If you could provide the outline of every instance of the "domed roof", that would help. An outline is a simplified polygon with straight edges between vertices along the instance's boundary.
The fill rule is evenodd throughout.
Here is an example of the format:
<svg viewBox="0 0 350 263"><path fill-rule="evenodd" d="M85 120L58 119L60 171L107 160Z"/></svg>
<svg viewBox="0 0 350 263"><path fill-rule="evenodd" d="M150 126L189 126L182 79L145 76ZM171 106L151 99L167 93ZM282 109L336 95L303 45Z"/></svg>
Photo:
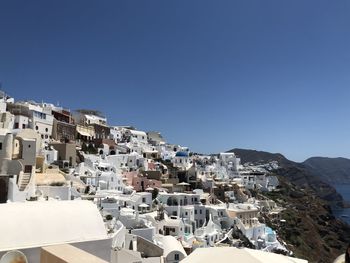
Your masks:
<svg viewBox="0 0 350 263"><path fill-rule="evenodd" d="M188 157L188 152L180 151L178 152L177 152L175 156L178 157Z"/></svg>

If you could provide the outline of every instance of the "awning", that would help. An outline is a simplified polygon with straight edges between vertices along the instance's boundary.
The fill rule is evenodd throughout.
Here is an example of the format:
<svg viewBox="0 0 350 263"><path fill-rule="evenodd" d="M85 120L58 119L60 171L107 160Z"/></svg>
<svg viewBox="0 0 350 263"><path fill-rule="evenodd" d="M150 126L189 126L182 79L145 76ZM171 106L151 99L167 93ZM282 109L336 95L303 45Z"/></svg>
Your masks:
<svg viewBox="0 0 350 263"><path fill-rule="evenodd" d="M83 136L91 137L91 136L88 132L77 130L78 133Z"/></svg>
<svg viewBox="0 0 350 263"><path fill-rule="evenodd" d="M178 183L177 186L189 186L191 185L185 182L180 182L182 183Z"/></svg>

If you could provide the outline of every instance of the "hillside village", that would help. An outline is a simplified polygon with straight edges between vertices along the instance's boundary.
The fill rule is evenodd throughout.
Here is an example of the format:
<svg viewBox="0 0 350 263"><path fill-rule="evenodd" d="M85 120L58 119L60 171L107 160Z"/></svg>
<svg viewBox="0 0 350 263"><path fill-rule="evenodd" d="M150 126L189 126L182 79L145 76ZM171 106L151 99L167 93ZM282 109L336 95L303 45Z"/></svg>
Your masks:
<svg viewBox="0 0 350 263"><path fill-rule="evenodd" d="M220 258L222 263L234 259L238 262L307 262L306 260L295 258L285 242L276 231L263 222L268 221L282 227L286 220L280 215L284 208L262 194L279 190L279 179L269 171L278 168L278 162L257 165L249 164L242 165L239 157L232 152L213 155L194 154L188 147L167 142L160 132L139 130L131 126L114 126L99 112L88 110L71 111L46 102L18 101L0 92L0 159L1 165L0 188L0 257L13 250L23 253L29 262L54 262L53 258L65 260L61 262L74 262L70 259L84 257L86 262L211 262Z"/></svg>

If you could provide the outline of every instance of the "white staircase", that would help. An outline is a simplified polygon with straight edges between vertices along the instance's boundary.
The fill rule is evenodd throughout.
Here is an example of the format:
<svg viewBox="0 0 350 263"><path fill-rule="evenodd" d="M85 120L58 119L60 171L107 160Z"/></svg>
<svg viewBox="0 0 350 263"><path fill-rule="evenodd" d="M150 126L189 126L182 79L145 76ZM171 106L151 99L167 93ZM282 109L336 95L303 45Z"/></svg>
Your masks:
<svg viewBox="0 0 350 263"><path fill-rule="evenodd" d="M29 183L31 178L31 174L29 173L23 173L21 174L20 174L18 182L18 186L20 191L24 191L27 186Z"/></svg>

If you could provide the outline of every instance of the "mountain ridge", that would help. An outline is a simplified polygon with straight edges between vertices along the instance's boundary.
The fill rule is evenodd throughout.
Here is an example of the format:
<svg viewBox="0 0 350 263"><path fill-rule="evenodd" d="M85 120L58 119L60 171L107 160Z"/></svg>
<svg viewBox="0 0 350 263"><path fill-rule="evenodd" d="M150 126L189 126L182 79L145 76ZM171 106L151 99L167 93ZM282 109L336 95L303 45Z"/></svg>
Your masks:
<svg viewBox="0 0 350 263"><path fill-rule="evenodd" d="M262 194L275 201L278 205L287 208L281 212L281 216L286 222L282 225L278 222L271 221L268 217L264 217L266 224L277 231L279 236L286 242L288 248L294 252L297 257L308 259L311 262L317 262L324 263L333 262L335 258L345 250L350 241L350 226L333 215L332 207L337 206L343 206L344 202L342 197L331 184L320 180L322 176L318 175L315 169L311 169L308 164L294 162L289 160L281 154L261 151L242 149L235 149L229 150L241 158L241 163L261 164L265 162L277 161L280 167L270 172L271 174L276 175L279 180L280 185L277 191L268 192Z"/></svg>
<svg viewBox="0 0 350 263"><path fill-rule="evenodd" d="M315 176L319 176L324 181L332 185L339 184L350 184L350 159L342 157L330 158L332 157L311 157L306 160L303 163L311 172L315 174Z"/></svg>
<svg viewBox="0 0 350 263"><path fill-rule="evenodd" d="M350 159L343 157L335 157L315 156L308 158L302 162L298 162L292 161L286 158L283 154L279 153L272 153L265 151L250 149L235 148L227 152L235 152L241 159L242 163L251 162L259 162L278 161L282 167L289 166L295 166L302 167L307 170L315 176L327 183L332 185L339 184L350 184Z"/></svg>
<svg viewBox="0 0 350 263"><path fill-rule="evenodd" d="M282 164L291 163L296 163L286 158L283 154L279 153L272 153L270 152L251 149L234 148L226 152L233 152L238 155L241 159L242 163L251 162L257 162L264 161L262 162L277 161L282 161Z"/></svg>
<svg viewBox="0 0 350 263"><path fill-rule="evenodd" d="M272 153L264 151L252 150L248 149L235 148L226 152L233 152L239 157L240 157L243 164L248 162L251 163L261 163L265 162L277 161L280 167L276 172L278 174L285 177L294 184L302 188L306 187L312 189L318 197L328 202L332 205L343 206L344 202L342 197L336 190L333 185L323 178L326 177L316 169L312 169L309 164L305 163L300 163L289 160L285 156L280 153Z"/></svg>

